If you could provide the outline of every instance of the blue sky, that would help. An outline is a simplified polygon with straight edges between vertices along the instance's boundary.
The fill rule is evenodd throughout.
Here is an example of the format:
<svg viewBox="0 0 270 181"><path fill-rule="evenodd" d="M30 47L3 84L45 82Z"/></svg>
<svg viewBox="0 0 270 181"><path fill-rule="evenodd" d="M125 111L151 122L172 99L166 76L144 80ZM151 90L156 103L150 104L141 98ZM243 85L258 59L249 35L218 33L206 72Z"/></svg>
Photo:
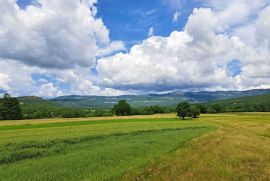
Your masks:
<svg viewBox="0 0 270 181"><path fill-rule="evenodd" d="M0 93L8 92L14 95L37 95L43 97L52 97L70 94L95 95L144 94L156 92L158 93L179 90L185 91L212 90L241 90L270 87L270 35L268 29L270 29L270 0L241 0L237 1L231 0L138 0L97 0L97 4L90 0L14 0L1 2L0 11L2 15L0 21ZM15 8L17 3L20 9ZM32 4L31 8L26 8Z"/></svg>
<svg viewBox="0 0 270 181"><path fill-rule="evenodd" d="M197 1L189 1L189 3L183 2L181 6L177 7L173 7L171 4L167 3L163 0L120 0L99 0L96 5L98 9L97 17L101 18L106 26L110 31L110 36L112 40L123 40L128 48L133 45L147 38L149 29L152 27L154 28L154 34L161 36L167 36L173 31L178 30L182 30L186 23L188 17L192 11L196 7L200 7L202 3ZM17 3L21 8L25 8L25 7L33 2L32 0L18 0ZM176 11L181 11L181 16L177 22L173 22L173 16Z"/></svg>
<svg viewBox="0 0 270 181"><path fill-rule="evenodd" d="M128 48L132 45L142 41L148 37L148 31L153 26L155 35L163 36L167 36L173 31L178 30L182 30L186 23L188 17L192 11L195 7L199 7L200 3L196 3L191 1L187 4L183 4L183 6L177 7L173 7L169 4L164 2L164 0L128 0L130 1L122 0L101 0L97 2L98 13L98 17L102 18L105 24L110 31L110 35L113 40L123 40ZM177 22L173 22L173 16L176 11L181 11L181 16Z"/></svg>

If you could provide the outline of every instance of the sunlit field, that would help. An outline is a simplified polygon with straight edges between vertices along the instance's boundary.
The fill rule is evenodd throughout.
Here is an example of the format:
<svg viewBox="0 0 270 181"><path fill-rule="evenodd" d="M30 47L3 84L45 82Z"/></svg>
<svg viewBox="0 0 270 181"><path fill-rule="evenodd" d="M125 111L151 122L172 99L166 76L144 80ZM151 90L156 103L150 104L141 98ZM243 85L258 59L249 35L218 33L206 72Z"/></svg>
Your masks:
<svg viewBox="0 0 270 181"><path fill-rule="evenodd" d="M66 119L30 120L16 121L0 121L0 180L122 180L243 180L270 180L270 113L238 113L234 114L202 115L199 119L187 120L183 121L170 114L147 116L114 117L100 118Z"/></svg>

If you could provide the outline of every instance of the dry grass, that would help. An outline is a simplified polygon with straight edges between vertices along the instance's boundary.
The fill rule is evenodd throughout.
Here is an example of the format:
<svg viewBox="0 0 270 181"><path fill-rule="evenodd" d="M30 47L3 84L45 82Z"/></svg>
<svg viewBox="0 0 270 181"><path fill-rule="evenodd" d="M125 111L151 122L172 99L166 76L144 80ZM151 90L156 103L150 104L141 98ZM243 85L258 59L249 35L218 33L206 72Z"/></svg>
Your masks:
<svg viewBox="0 0 270 181"><path fill-rule="evenodd" d="M153 162L150 167L145 167L128 174L124 178L124 180L186 180L190 181L213 180L234 180L236 181L241 180L245 181L252 180L266 181L270 180L270 113L236 113L234 114L205 115L200 118L200 121L207 122L217 125L218 129L215 131L194 140L186 144L185 147L178 149L175 153L163 157L161 160Z"/></svg>

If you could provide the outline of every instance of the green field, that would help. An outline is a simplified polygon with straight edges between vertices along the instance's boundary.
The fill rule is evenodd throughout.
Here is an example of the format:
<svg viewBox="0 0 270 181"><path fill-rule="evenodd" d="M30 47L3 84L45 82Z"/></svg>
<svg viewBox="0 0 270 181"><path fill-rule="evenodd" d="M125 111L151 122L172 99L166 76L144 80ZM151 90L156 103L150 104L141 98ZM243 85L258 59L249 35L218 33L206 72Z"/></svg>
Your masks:
<svg viewBox="0 0 270 181"><path fill-rule="evenodd" d="M170 114L166 115L119 117L71 119L58 119L11 121L0 121L0 180L122 180L242 180L270 180L270 113L236 113L235 114L203 115L198 119L182 121Z"/></svg>

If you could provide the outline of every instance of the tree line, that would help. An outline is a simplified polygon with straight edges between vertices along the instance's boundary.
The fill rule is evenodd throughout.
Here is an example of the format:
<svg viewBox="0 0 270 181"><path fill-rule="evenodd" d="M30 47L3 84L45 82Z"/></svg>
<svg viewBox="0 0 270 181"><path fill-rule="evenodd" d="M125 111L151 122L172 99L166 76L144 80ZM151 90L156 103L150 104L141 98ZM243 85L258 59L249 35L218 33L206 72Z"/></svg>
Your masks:
<svg viewBox="0 0 270 181"><path fill-rule="evenodd" d="M187 102L181 102L175 107L149 106L136 108L131 106L126 100L121 100L111 109L83 109L69 108L49 105L45 104L37 105L32 104L24 105L20 105L20 101L16 98L12 97L8 94L5 94L1 100L0 98L0 120L8 120L31 119L54 118L65 118L88 117L111 116L115 115L119 116L138 115L147 115L167 113L176 113L181 119L185 119L187 117L193 118L197 118L201 113L210 113L237 112L270 112L270 102L256 103L256 101L251 102L247 102L240 104L229 104L225 105L221 103L195 104L190 104Z"/></svg>

